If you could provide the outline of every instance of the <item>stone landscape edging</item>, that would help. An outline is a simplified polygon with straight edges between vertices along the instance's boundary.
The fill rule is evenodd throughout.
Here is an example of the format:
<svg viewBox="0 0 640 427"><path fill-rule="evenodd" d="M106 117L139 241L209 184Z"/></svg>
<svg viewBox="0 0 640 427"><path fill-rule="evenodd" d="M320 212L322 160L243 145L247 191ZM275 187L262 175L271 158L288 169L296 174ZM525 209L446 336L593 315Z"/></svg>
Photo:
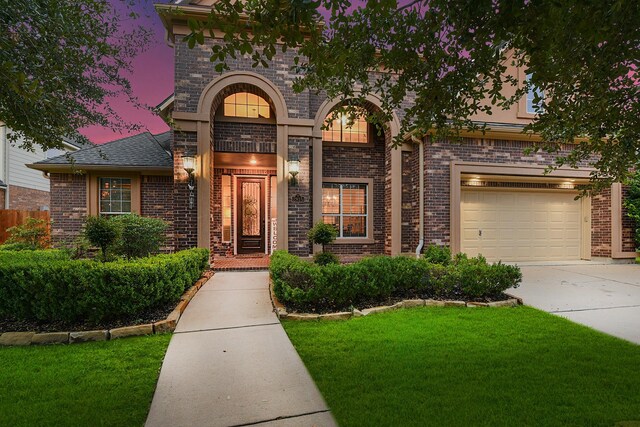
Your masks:
<svg viewBox="0 0 640 427"><path fill-rule="evenodd" d="M444 307L464 307L473 308L484 307L489 308L494 307L515 307L519 305L523 305L523 300L506 293L504 294L510 298L504 300L485 303L481 302L469 302L453 300L411 299L403 300L392 305L373 307L361 310L355 309L352 311L336 312L320 314L314 313L289 313L284 305L279 302L273 290L273 284L270 279L270 294L274 310L279 319L287 319L299 321L338 320L347 320L354 317L361 317L373 314L391 311L402 308L408 308L421 306Z"/></svg>
<svg viewBox="0 0 640 427"><path fill-rule="evenodd" d="M93 341L107 341L126 337L148 335L171 332L175 330L178 321L191 300L200 289L214 274L213 270L207 270L188 290L184 292L176 306L166 318L156 322L110 329L85 331L51 332L36 333L31 331L25 332L7 332L0 334L0 346L16 346L58 344L69 344Z"/></svg>

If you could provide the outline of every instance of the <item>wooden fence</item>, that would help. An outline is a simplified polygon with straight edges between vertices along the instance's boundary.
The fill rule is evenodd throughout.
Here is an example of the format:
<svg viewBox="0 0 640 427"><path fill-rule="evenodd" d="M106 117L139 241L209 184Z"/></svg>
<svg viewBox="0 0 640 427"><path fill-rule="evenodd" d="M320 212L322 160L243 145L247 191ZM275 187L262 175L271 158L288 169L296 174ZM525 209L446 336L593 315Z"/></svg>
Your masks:
<svg viewBox="0 0 640 427"><path fill-rule="evenodd" d="M48 211L34 211L12 210L0 210L0 244L4 243L8 237L7 229L8 229L14 226L21 225L30 217L45 220L48 222L50 217Z"/></svg>

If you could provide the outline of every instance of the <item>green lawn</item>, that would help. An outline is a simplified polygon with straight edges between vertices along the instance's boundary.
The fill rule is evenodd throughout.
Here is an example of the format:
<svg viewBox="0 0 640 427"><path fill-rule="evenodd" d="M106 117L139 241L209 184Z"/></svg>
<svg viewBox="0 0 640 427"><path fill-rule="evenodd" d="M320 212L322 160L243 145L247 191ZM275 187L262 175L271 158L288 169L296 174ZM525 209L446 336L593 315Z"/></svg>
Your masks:
<svg viewBox="0 0 640 427"><path fill-rule="evenodd" d="M341 426L470 425L513 426L532 425L612 426L621 421L637 421L626 425L640 426L640 347L605 335L543 312L524 307L497 309L418 308L402 310L339 322L284 322L285 328Z"/></svg>
<svg viewBox="0 0 640 427"><path fill-rule="evenodd" d="M33 347L0 347L0 425L21 426L142 426L147 415L164 355L170 339L170 334L165 334L101 342L79 344Z"/></svg>

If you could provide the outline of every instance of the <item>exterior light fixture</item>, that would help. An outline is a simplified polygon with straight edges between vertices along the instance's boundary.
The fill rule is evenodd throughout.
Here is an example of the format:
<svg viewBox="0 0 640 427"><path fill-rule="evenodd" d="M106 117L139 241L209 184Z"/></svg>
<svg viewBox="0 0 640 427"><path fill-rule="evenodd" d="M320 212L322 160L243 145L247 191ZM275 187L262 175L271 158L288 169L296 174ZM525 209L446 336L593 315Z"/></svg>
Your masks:
<svg viewBox="0 0 640 427"><path fill-rule="evenodd" d="M300 170L300 162L297 160L290 160L288 163L288 167L289 173L291 176L290 181L290 185L294 187L298 185L298 181L297 176Z"/></svg>
<svg viewBox="0 0 640 427"><path fill-rule="evenodd" d="M194 194L195 186L195 178L194 173L196 169L196 156L183 156L182 158L184 170L188 173L188 181L187 185L189 192L189 209L193 209L195 202L195 192Z"/></svg>

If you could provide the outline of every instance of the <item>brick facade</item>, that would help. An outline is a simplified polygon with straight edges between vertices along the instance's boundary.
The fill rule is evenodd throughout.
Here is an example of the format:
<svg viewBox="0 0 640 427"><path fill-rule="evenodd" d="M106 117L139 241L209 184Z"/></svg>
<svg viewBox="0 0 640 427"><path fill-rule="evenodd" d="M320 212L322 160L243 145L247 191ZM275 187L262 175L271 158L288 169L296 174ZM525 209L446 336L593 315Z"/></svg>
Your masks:
<svg viewBox="0 0 640 427"><path fill-rule="evenodd" d="M236 80L213 95L212 109L208 112L211 137L208 192L210 196L210 248L215 255L228 256L234 253L234 229L230 242L222 242L222 174L272 177L276 174L271 163L260 169L242 169L241 165L215 165L216 153L249 153L274 154L278 152L278 135L283 136L287 158L301 162L297 186L287 186L288 236L277 236L288 239L289 252L306 257L313 251L306 235L313 219L313 166L312 139L317 136L310 123L327 98L321 93L295 93L292 88L295 77L291 70L295 51L278 52L267 68L253 67L250 56L240 56L227 62L233 72L248 72L268 80L282 96L287 108L288 121L276 124L275 103L264 91L269 89ZM544 166L553 164L554 156L568 153L569 147L554 155L544 153L524 154L530 142L466 138L459 142L430 142L424 146L425 191L418 194L418 149L401 152L401 252L413 253L419 241L419 197L424 198L425 244L450 245L451 161ZM394 173L392 163L394 156L391 131L388 126L382 136L372 131L374 143L365 147L324 143L322 149L322 174L324 178L371 179L373 200L368 212L373 218L373 228L368 232L374 243L333 244L328 249L339 254L390 254L396 242L392 242L392 203ZM197 246L198 213L197 188L193 190L193 206L189 207L187 176L182 166L182 156L198 154L198 135L193 125L173 131L172 147L174 158L173 176L148 176L141 179L141 207L143 215L161 218L170 224L168 250L180 250ZM207 39L204 45L190 49L178 37L175 47L175 113L197 113L203 92L220 75L209 60L212 46L222 41ZM83 175L52 174L52 202L53 237L78 234L86 215L86 184ZM611 191L605 191L591 199L592 256L611 257ZM249 92L265 98L272 108L273 117L268 120L220 117L219 109L225 97L235 92ZM632 221L623 214L622 250L631 252L634 247ZM265 208L271 216L271 179L266 179ZM403 102L403 107L411 107L412 95ZM271 240L269 222L265 228L267 241ZM297 128L286 140L288 127ZM529 183L518 183L517 187L527 187ZM31 201L38 198L32 195L24 198ZM402 111L397 111L398 119L402 121ZM236 209L232 202L232 219ZM201 114L196 123L203 123Z"/></svg>
<svg viewBox="0 0 640 427"><path fill-rule="evenodd" d="M411 152L402 152L402 230L401 253L410 253L414 252L419 242L419 192L418 149Z"/></svg>
<svg viewBox="0 0 640 427"><path fill-rule="evenodd" d="M635 233L636 227L640 227L640 224L635 224L635 221L627 215L627 209L623 207L622 212L622 250L625 252L631 252L636 251L640 243L636 244L635 237ZM623 195L623 201L628 193L628 187L623 185Z"/></svg>
<svg viewBox="0 0 640 427"><path fill-rule="evenodd" d="M28 188L19 186L9 185L9 209L18 210L25 210L36 211L50 208L51 199L50 198L50 192L46 191Z"/></svg>
<svg viewBox="0 0 640 427"><path fill-rule="evenodd" d="M387 189L385 185L385 144L384 135L380 136L373 132L373 145L361 147L355 146L348 146L327 142L323 144L323 178L362 178L373 179L373 188L368 190L373 192L373 206L369 207L369 214L373 216L373 230L369 230L369 236L375 240L373 244L334 244L327 247L330 251L341 254L383 254L385 250L385 204Z"/></svg>
<svg viewBox="0 0 640 427"><path fill-rule="evenodd" d="M63 244L72 242L82 231L88 213L87 204L87 189L86 176L77 174L62 174L50 173L51 199L50 217L51 219L51 237L54 244Z"/></svg>
<svg viewBox="0 0 640 427"><path fill-rule="evenodd" d="M276 124L271 124L224 122L215 121L214 127L214 152L229 152L268 153L276 153Z"/></svg>
<svg viewBox="0 0 640 427"><path fill-rule="evenodd" d="M285 128L297 126L296 133L279 141L285 142L288 159L300 161L298 186L287 186L288 237L288 249L295 254L307 257L313 250L306 236L313 219L313 170L312 139L317 136L309 123L326 100L324 95L309 92L295 93L292 88L295 77L291 70L295 52L277 53L267 68L253 66L250 56L240 56L227 62L233 72L244 71L261 76L275 86L286 103L289 122L277 124L275 116L268 120L229 120L216 113L227 95L243 90L264 97L275 112L276 104L259 87L236 81L215 94L209 115L211 139L209 173L212 178L209 183L211 216L209 241L212 253L221 256L233 255L235 230L230 242L222 242L222 174L272 177L276 174L271 164L261 169L244 169L239 165L215 165L216 153L251 153L274 154L278 151L278 136L287 135ZM554 155L544 153L524 154L530 142L466 138L459 142L428 142L424 149L425 189L423 195L418 192L418 168L420 163L418 149L401 152L401 252L413 253L419 241L419 196L424 198L425 244L450 245L451 161L544 166L552 165L555 156L565 154L570 147ZM393 149L391 132L388 127L382 136L373 132L374 144L361 147L324 143L322 149L322 174L324 178L373 179L373 205L368 208L373 218L373 228L368 232L374 243L360 244L333 244L329 249L340 254L390 254L392 246L392 181L397 171L392 170ZM193 192L193 207L189 207L187 176L182 167L182 156L197 154L198 135L192 126L173 132L172 147L174 158L173 176L147 176L141 180L141 203L143 215L161 218L169 223L170 249L179 250L197 246L197 187ZM175 94L174 113L197 113L202 94L210 83L220 77L209 60L212 45L221 41L207 39L204 45L190 49L178 37L175 47ZM52 231L54 240L79 233L87 213L86 182L83 176L68 174L51 174L53 197L51 201ZM591 199L592 256L611 257L611 191L604 191ZM622 250L631 252L634 247L632 221L623 214ZM265 209L271 214L271 179L266 179ZM265 229L270 242L270 228L267 222ZM411 106L411 97L407 98L405 106ZM232 202L232 217L236 215Z"/></svg>
<svg viewBox="0 0 640 427"><path fill-rule="evenodd" d="M312 196L311 165L312 159L311 155L310 142L308 138L289 138L288 151L289 159L294 159L300 161L300 172L297 177L298 182L298 186L289 186L288 193L288 238L289 242L288 247L289 252L301 256L308 256L312 249L307 236L308 231L312 225Z"/></svg>
<svg viewBox="0 0 640 427"><path fill-rule="evenodd" d="M452 161L481 162L503 164L519 164L525 166L544 166L551 165L555 156L547 153L525 154L524 150L531 144L519 141L489 140L465 138L459 143L448 143L438 142L425 145L425 244L450 245L450 169ZM610 191L606 191L592 198L592 256L611 256L611 217L610 212L611 206ZM571 147L564 147L562 154L567 152Z"/></svg>
<svg viewBox="0 0 640 427"><path fill-rule="evenodd" d="M171 176L141 176L141 216L161 219L167 223L166 240L163 249L164 252L171 252L175 250L174 241L174 207L172 194L173 190L173 181Z"/></svg>
<svg viewBox="0 0 640 427"><path fill-rule="evenodd" d="M176 250L181 250L191 248L197 246L197 183L193 192L193 207L190 207L190 193L188 187L188 177L182 166L182 157L185 155L195 156L197 153L197 134L193 132L185 132L173 131L172 147L174 156L173 197L174 208L173 212L174 228L174 242Z"/></svg>
<svg viewBox="0 0 640 427"><path fill-rule="evenodd" d="M52 225L51 232L53 243L62 245L70 243L81 233L88 215L87 186L87 175L74 174L50 173L51 191L51 210L50 214ZM173 181L171 176L148 176L142 175L140 179L140 192L141 216L163 219L168 225L165 244L162 251L170 252L175 250L174 237L174 209L172 192L173 188Z"/></svg>

